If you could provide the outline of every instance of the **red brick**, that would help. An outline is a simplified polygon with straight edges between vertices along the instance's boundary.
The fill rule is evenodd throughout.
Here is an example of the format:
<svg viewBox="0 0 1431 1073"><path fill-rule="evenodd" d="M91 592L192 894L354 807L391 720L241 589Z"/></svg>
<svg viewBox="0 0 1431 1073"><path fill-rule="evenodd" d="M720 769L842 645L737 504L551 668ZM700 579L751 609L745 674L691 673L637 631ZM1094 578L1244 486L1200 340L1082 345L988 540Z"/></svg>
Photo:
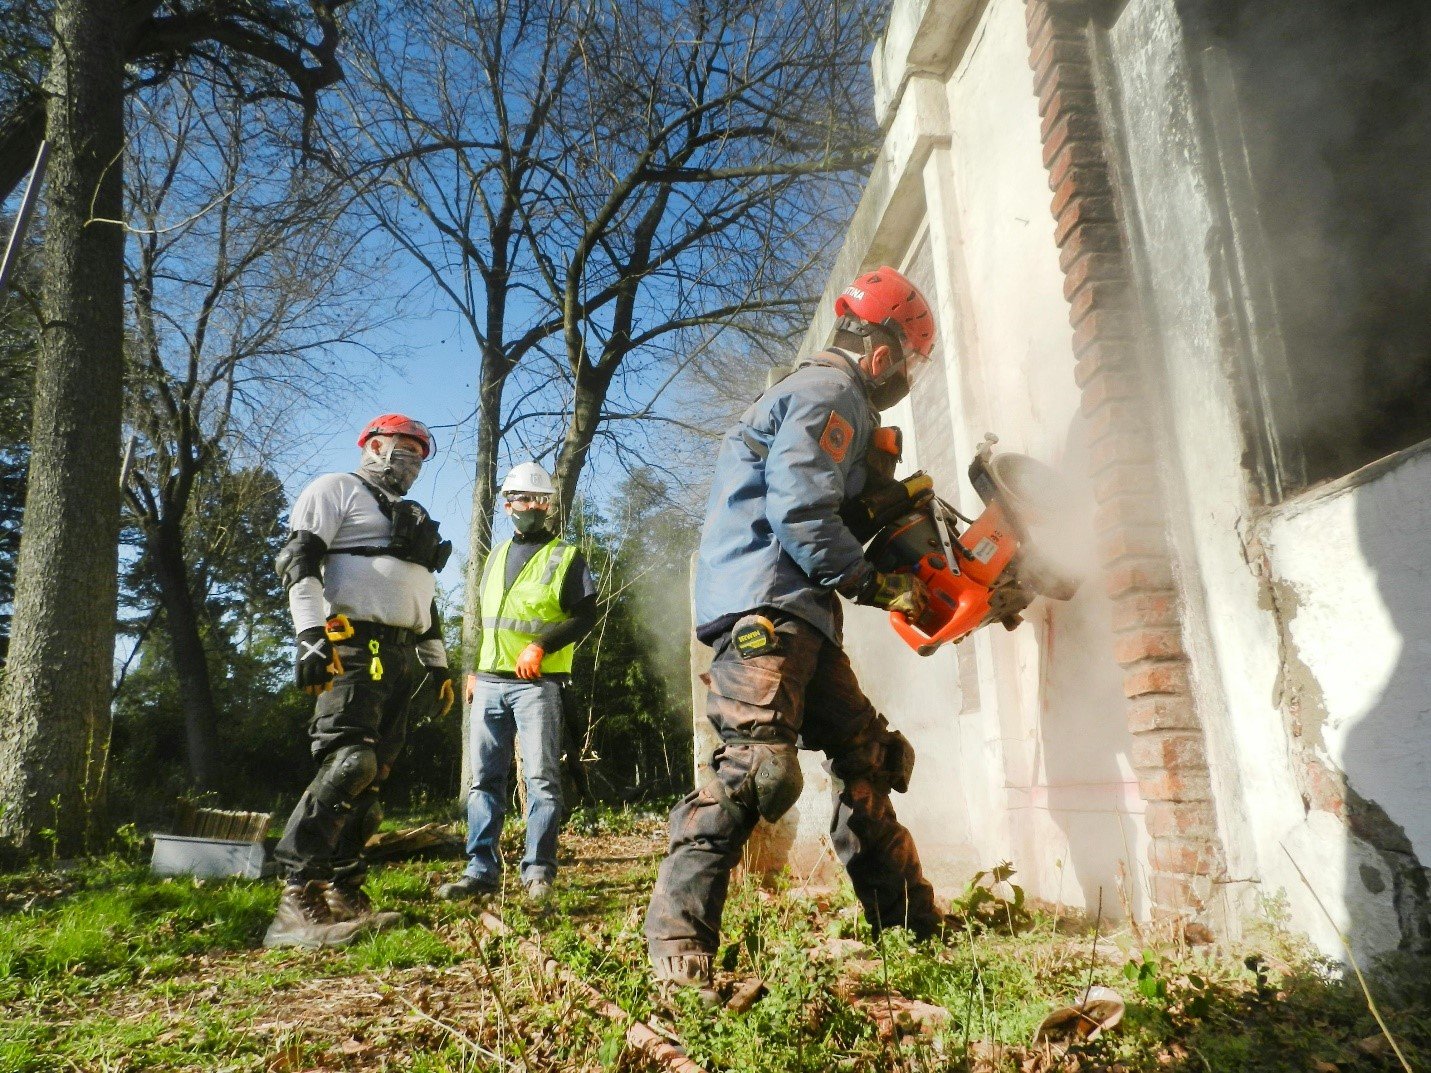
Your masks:
<svg viewBox="0 0 1431 1073"><path fill-rule="evenodd" d="M1028 0L1026 19L1026 42L1029 46L1031 53L1038 50L1040 39L1046 36L1075 37L1081 35L1087 19L1070 18L1070 13L1058 6L1046 3L1041 0Z"/></svg>
<svg viewBox="0 0 1431 1073"><path fill-rule="evenodd" d="M1048 110L1041 119L1040 130L1041 140L1047 140L1052 129L1063 116L1070 114L1088 114L1097 115L1097 97L1091 88L1068 87L1057 88L1050 97Z"/></svg>
<svg viewBox="0 0 1431 1073"><path fill-rule="evenodd" d="M1060 269L1066 272L1078 258L1089 253L1111 253L1122 254L1122 237L1116 224L1111 222L1105 225L1089 225L1078 229L1070 236L1068 241L1060 250ZM1105 173L1103 177L1104 193L1108 190ZM1061 209L1053 213L1056 218Z"/></svg>
<svg viewBox="0 0 1431 1073"><path fill-rule="evenodd" d="M1050 191L1055 193L1067 182L1072 182L1076 188L1076 193L1080 195L1086 191L1091 195L1097 185L1108 186L1107 166L1101 142L1074 142L1063 145L1047 166L1049 178L1048 183Z"/></svg>
<svg viewBox="0 0 1431 1073"><path fill-rule="evenodd" d="M1181 641L1180 629L1173 627L1142 627L1115 638L1113 650L1115 661L1124 666L1151 659L1164 659L1180 657L1185 654Z"/></svg>
<svg viewBox="0 0 1431 1073"><path fill-rule="evenodd" d="M1156 497L1134 495L1117 497L1099 505L1094 514L1094 528L1097 533L1108 533L1114 530L1140 526L1160 526L1163 519L1160 503Z"/></svg>
<svg viewBox="0 0 1431 1073"><path fill-rule="evenodd" d="M1145 463L1131 463L1126 465L1111 467L1100 474L1094 486L1095 500L1100 503L1119 496L1136 495L1155 501L1161 501L1161 488L1155 467Z"/></svg>
<svg viewBox="0 0 1431 1073"><path fill-rule="evenodd" d="M1130 401L1141 404L1143 400L1141 378L1131 371L1124 371L1114 367L1105 373L1090 380L1081 395L1081 409L1087 419L1091 419L1111 402Z"/></svg>
<svg viewBox="0 0 1431 1073"><path fill-rule="evenodd" d="M1141 434L1107 435L1089 447L1089 470L1095 477L1107 467L1128 463L1146 463L1154 460L1150 436Z"/></svg>
<svg viewBox="0 0 1431 1073"><path fill-rule="evenodd" d="M1154 801L1147 804L1144 820L1148 835L1154 839L1167 838L1209 839L1216 836L1215 818L1210 802L1199 802Z"/></svg>
<svg viewBox="0 0 1431 1073"><path fill-rule="evenodd" d="M1183 916L1189 910L1198 911L1203 908L1204 903L1199 893L1200 885L1185 875L1175 875L1164 873L1154 873L1151 877L1152 899L1155 904L1155 916L1164 915Z"/></svg>
<svg viewBox="0 0 1431 1073"><path fill-rule="evenodd" d="M1043 141L1042 160L1047 168L1065 146L1078 143L1096 143L1099 155L1088 159L1102 159L1103 128L1096 113L1080 112L1068 112L1058 118Z"/></svg>
<svg viewBox="0 0 1431 1073"><path fill-rule="evenodd" d="M1122 308L1096 309L1086 317L1074 324L1073 347L1075 355L1081 356L1093 342L1114 339L1125 340L1131 337L1131 326L1126 310Z"/></svg>
<svg viewBox="0 0 1431 1073"><path fill-rule="evenodd" d="M1086 393L1094 382L1102 381L1110 385L1105 397L1122 397L1113 385L1127 384L1141 392L1141 379L1133 362L1131 349L1123 339L1111 337L1093 341L1081 350L1074 368L1075 381Z"/></svg>
<svg viewBox="0 0 1431 1073"><path fill-rule="evenodd" d="M1117 600L1132 592L1150 592L1173 591L1174 581L1170 564L1166 557L1159 555L1131 561L1121 561L1109 567L1105 573L1105 590L1112 599Z"/></svg>
<svg viewBox="0 0 1431 1073"><path fill-rule="evenodd" d="M1142 626L1174 626L1180 624L1180 605L1175 593L1169 590L1130 593L1112 603L1112 627L1116 633Z"/></svg>
<svg viewBox="0 0 1431 1073"><path fill-rule="evenodd" d="M1128 285L1122 281L1108 281L1087 285L1078 292L1069 303L1069 321L1071 326L1075 327L1097 309L1124 308L1128 293Z"/></svg>
<svg viewBox="0 0 1431 1073"><path fill-rule="evenodd" d="M1091 65L1086 60L1082 63L1067 62L1050 64L1046 70L1035 71L1035 92L1039 99L1039 112L1041 116L1047 114L1052 98L1057 91L1070 88L1093 88Z"/></svg>
<svg viewBox="0 0 1431 1073"><path fill-rule="evenodd" d="M1064 212L1069 202L1076 197L1091 196L1109 196L1112 190L1106 168L1093 165L1063 169L1061 182L1054 188L1054 195L1050 202L1050 213L1056 218ZM1115 232L1114 251L1118 248L1118 237ZM1061 263L1061 267L1067 270L1067 265Z"/></svg>
<svg viewBox="0 0 1431 1073"><path fill-rule="evenodd" d="M1128 701L1126 711L1128 727L1133 734L1142 734L1150 731L1179 729L1188 730L1196 729L1199 725L1192 699L1186 696L1166 694L1149 694Z"/></svg>
<svg viewBox="0 0 1431 1073"><path fill-rule="evenodd" d="M1092 86L1093 82L1087 43L1083 40L1066 37L1055 37L1044 49L1029 61L1033 68L1033 88L1037 93L1046 83L1068 81L1069 86ZM1078 83L1079 69L1089 74L1082 83Z"/></svg>
<svg viewBox="0 0 1431 1073"><path fill-rule="evenodd" d="M1302 764L1302 788L1305 802L1310 809L1327 812L1344 819L1346 813L1345 780L1316 757L1307 757Z"/></svg>
<svg viewBox="0 0 1431 1073"><path fill-rule="evenodd" d="M1055 234L1056 245L1062 246L1074 229L1090 222L1108 224L1116 221L1112 197L1080 197L1071 200L1057 219ZM1072 145L1065 149L1065 153L1081 151L1080 145Z"/></svg>
<svg viewBox="0 0 1431 1073"><path fill-rule="evenodd" d="M1185 771L1158 769L1157 771L1139 772L1140 792L1145 801L1211 801L1210 781L1205 770L1189 770Z"/></svg>
<svg viewBox="0 0 1431 1073"><path fill-rule="evenodd" d="M1149 849L1149 862L1156 872L1167 874L1178 874L1192 876L1205 876L1211 874L1216 858L1216 850L1213 844L1207 840L1187 839L1155 839Z"/></svg>
<svg viewBox="0 0 1431 1073"><path fill-rule="evenodd" d="M1138 772L1163 770L1178 771L1186 774L1207 769L1206 754L1201 732L1196 730L1169 729L1144 732L1133 736L1130 752L1130 762Z"/></svg>
<svg viewBox="0 0 1431 1073"><path fill-rule="evenodd" d="M1136 395L1108 398L1104 404L1085 414L1086 420L1085 437L1090 445L1098 442L1110 435L1121 433L1138 436L1148 436L1148 431L1144 416L1146 409L1138 404Z"/></svg>
<svg viewBox="0 0 1431 1073"><path fill-rule="evenodd" d="M1065 299L1071 300L1081 287L1088 283L1113 281L1124 282L1128 279L1123 258L1118 254L1104 254L1090 253L1078 259L1065 274L1063 289Z"/></svg>
<svg viewBox="0 0 1431 1073"><path fill-rule="evenodd" d="M1065 146L1064 151L1056 155L1048 168L1048 187L1051 192L1056 192L1066 183L1071 182L1077 190L1093 192L1098 186L1107 187L1109 183L1106 157L1101 151L1095 156L1086 152L1079 154L1071 151L1073 146Z"/></svg>
<svg viewBox="0 0 1431 1073"><path fill-rule="evenodd" d="M1027 0L1026 7L1026 42L1031 49L1040 34L1044 32L1053 20L1051 9L1043 0Z"/></svg>
<svg viewBox="0 0 1431 1073"><path fill-rule="evenodd" d="M1125 696L1130 699L1146 695L1159 694L1186 695L1191 692L1186 662L1182 660L1152 661L1124 669L1123 684Z"/></svg>
<svg viewBox="0 0 1431 1073"><path fill-rule="evenodd" d="M1105 564L1114 564L1124 559L1149 557L1166 554L1167 550L1162 528L1158 526L1144 525L1140 526L1127 526L1099 534L1098 541L1102 559Z"/></svg>

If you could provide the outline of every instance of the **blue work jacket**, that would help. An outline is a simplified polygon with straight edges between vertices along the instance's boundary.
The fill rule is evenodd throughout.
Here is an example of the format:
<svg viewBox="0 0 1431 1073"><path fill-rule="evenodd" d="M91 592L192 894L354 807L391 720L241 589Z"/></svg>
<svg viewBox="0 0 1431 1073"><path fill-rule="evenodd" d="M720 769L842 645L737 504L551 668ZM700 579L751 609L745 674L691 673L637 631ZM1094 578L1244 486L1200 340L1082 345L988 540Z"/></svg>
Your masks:
<svg viewBox="0 0 1431 1073"><path fill-rule="evenodd" d="M732 615L768 607L799 616L839 645L841 633L837 588L858 586L870 568L859 542L838 515L843 501L860 493L867 479L867 453L879 419L867 396L863 373L843 351L831 351L807 361L754 402L722 439L701 538L695 582L695 617L698 631Z"/></svg>

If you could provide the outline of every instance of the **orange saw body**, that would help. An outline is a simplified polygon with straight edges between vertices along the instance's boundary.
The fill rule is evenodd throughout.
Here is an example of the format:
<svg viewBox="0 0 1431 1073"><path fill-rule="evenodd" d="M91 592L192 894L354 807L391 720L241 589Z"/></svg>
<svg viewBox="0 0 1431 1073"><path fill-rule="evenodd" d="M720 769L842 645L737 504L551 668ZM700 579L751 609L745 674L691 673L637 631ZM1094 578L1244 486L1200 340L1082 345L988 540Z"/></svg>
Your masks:
<svg viewBox="0 0 1431 1073"><path fill-rule="evenodd" d="M883 485L863 503L864 510L851 521L857 536L873 534L865 554L879 571L914 572L929 589L929 605L916 623L897 611L889 613L892 627L910 647L927 656L946 643L957 642L981 626L997 621L1011 630L1022 621L1020 614L1038 595L1067 600L1075 593L1080 581L1056 570L1040 557L1029 541L1029 523L1045 520L1062 498L1057 475L1031 458L1011 453L993 457L992 446L998 439L990 435L970 465L969 476L986 509L976 518L965 519L933 493L932 482L922 473Z"/></svg>

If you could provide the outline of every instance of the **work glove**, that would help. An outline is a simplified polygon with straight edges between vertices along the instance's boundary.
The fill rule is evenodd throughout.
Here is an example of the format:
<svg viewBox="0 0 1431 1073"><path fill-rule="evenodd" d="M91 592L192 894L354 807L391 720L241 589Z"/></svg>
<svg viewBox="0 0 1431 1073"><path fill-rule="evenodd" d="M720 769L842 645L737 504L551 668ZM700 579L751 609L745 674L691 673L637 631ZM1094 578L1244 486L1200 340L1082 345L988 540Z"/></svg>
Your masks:
<svg viewBox="0 0 1431 1073"><path fill-rule="evenodd" d="M873 570L855 598L857 603L874 606L904 614L910 622L918 622L929 604L929 594L927 587L916 575L909 573L887 573Z"/></svg>
<svg viewBox="0 0 1431 1073"><path fill-rule="evenodd" d="M446 666L434 666L425 667L427 680L435 690L439 706L437 713L439 717L446 716L455 704L456 696L451 672Z"/></svg>
<svg viewBox="0 0 1431 1073"><path fill-rule="evenodd" d="M325 627L319 626L301 630L297 636L297 654L295 668L295 679L298 687L309 694L316 695L324 692L333 677L332 665L334 656L331 644L326 635Z"/></svg>
<svg viewBox="0 0 1431 1073"><path fill-rule="evenodd" d="M527 645L519 655L516 664L515 670L518 677L525 680L534 680L541 676L541 665L545 652L541 645L534 642Z"/></svg>

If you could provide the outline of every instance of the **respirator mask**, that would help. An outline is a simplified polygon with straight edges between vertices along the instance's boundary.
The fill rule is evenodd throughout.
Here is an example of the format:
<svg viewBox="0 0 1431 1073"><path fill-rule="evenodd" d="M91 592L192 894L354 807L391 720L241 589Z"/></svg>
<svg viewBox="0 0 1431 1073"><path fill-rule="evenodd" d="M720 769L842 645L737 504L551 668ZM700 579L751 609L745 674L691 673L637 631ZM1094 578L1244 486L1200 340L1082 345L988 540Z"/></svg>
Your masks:
<svg viewBox="0 0 1431 1073"><path fill-rule="evenodd" d="M365 476L397 495L404 496L416 481L423 463L422 453L403 445L395 436L379 448L365 453L360 468Z"/></svg>

